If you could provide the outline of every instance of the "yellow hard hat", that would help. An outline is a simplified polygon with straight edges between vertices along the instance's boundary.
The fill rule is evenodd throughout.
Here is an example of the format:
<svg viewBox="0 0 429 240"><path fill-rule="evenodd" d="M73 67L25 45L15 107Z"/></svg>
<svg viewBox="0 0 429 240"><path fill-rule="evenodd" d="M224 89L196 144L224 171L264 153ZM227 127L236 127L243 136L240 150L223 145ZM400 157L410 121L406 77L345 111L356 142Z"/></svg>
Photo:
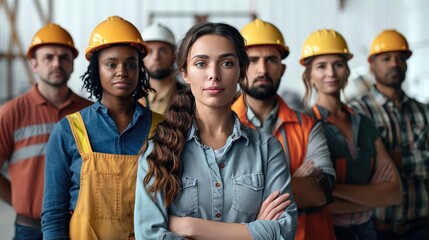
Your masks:
<svg viewBox="0 0 429 240"><path fill-rule="evenodd" d="M27 58L32 58L33 52L36 48L45 45L49 44L62 45L68 47L72 50L74 59L78 54L78 50L75 48L73 40L70 34L64 29L58 25L53 23L49 23L43 27L35 34L29 47L27 53Z"/></svg>
<svg viewBox="0 0 429 240"><path fill-rule="evenodd" d="M301 54L300 61L301 65L306 66L306 62L305 60L311 57L322 55L333 54L340 54L345 56L347 60L351 59L353 56L349 50L346 42L342 35L334 30L328 29L322 29L314 32L307 38L304 44Z"/></svg>
<svg viewBox="0 0 429 240"><path fill-rule="evenodd" d="M393 29L388 29L383 31L378 35L376 37L373 41L371 47L370 52L368 56L368 60L374 55L387 52L399 51L406 52L406 56L407 60L412 54L412 52L409 48L409 47L408 43L406 39L402 34L397 31Z"/></svg>
<svg viewBox="0 0 429 240"><path fill-rule="evenodd" d="M289 54L289 49L285 42L283 37L280 31L277 27L270 23L264 21L260 19L256 19L249 23L242 28L240 32L243 37L246 41L246 47L261 45L273 45L278 46L281 52L282 59L286 58Z"/></svg>
<svg viewBox="0 0 429 240"><path fill-rule="evenodd" d="M118 16L111 16L96 26L91 35L88 46L85 52L85 56L89 61L92 52L97 50L101 48L116 44L128 44L137 48L143 53L143 57L147 55L148 51L146 44L143 40L140 33L136 27L131 23L124 19Z"/></svg>

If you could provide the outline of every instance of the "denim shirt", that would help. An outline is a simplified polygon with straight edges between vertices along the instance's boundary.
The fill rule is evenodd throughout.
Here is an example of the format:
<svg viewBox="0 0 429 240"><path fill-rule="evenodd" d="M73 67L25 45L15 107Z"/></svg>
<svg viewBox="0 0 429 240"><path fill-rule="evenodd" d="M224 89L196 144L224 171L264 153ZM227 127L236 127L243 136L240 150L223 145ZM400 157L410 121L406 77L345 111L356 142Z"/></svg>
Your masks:
<svg viewBox="0 0 429 240"><path fill-rule="evenodd" d="M80 186L80 174L82 163L82 159L78 151L68 120L64 117L53 129L47 145L45 171L45 183L42 216L42 228L44 235L44 239L68 239L69 229L69 224L71 217L70 211L74 210L76 206L78 198ZM136 103L133 119L124 131L120 134L114 121L108 114L108 109L99 102L97 102L92 105L80 111L83 120L85 124L93 152L111 153L112 154L137 155L143 143L147 137L151 126L151 119L152 115L150 110Z"/></svg>
<svg viewBox="0 0 429 240"><path fill-rule="evenodd" d="M181 159L182 172L181 177L181 192L170 207L165 207L163 194L159 193L153 199L153 195L146 192L143 180L148 169L146 158L154 148L151 141L147 150L140 158L137 178L136 197L134 220L136 239L184 239L168 231L168 218L170 214L182 217L187 216L221 222L242 223L246 225L254 239L294 239L297 220L297 208L292 198L292 203L276 221L256 220L257 214L263 201L275 190L280 190L281 195L286 192L291 193L290 184L290 171L286 163L284 152L280 143L276 138L241 125L238 118L234 113L234 127L232 135L227 138L224 155L216 163L214 149L202 144L198 136L198 131L195 121L187 136L185 147L182 152Z"/></svg>

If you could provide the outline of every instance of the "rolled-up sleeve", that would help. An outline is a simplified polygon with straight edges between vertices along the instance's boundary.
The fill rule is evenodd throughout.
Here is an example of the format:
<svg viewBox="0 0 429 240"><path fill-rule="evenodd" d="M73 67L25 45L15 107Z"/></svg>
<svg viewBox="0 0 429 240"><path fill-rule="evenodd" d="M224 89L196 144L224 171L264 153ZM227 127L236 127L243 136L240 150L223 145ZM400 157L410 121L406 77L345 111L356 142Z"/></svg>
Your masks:
<svg viewBox="0 0 429 240"><path fill-rule="evenodd" d="M168 210L164 203L164 198L162 193L157 193L155 197L147 192L143 181L148 169L147 161L146 158L153 148L153 145L150 143L148 148L143 155L139 158L136 189L134 216L135 238L139 240L163 239L164 240L178 240L183 238L168 231ZM148 184L152 184L152 180L151 182Z"/></svg>
<svg viewBox="0 0 429 240"><path fill-rule="evenodd" d="M264 200L274 191L279 190L280 194L289 193L291 194L290 199L293 203L285 209L284 213L280 216L278 220L257 220L246 224L254 240L279 239L279 240L288 239L294 239L297 222L297 208L293 198L290 186L291 178L289 169L287 165L283 149L279 141L273 137L268 141L268 163L265 178Z"/></svg>
<svg viewBox="0 0 429 240"><path fill-rule="evenodd" d="M304 161L312 160L316 168L320 168L325 174L329 174L335 178L336 176L335 171L333 168L330 156L330 152L325 134L323 130L322 122L317 122L313 127L310 133L307 147L307 151L306 156Z"/></svg>
<svg viewBox="0 0 429 240"><path fill-rule="evenodd" d="M71 217L69 208L70 202L70 195L69 191L71 186L71 172L69 171L71 158L68 153L68 144L64 142L63 130L60 124L57 124L52 131L48 142L46 151L45 168L44 194L41 219L42 217L42 226L43 236L45 240L54 239L68 239L69 235L69 224Z"/></svg>

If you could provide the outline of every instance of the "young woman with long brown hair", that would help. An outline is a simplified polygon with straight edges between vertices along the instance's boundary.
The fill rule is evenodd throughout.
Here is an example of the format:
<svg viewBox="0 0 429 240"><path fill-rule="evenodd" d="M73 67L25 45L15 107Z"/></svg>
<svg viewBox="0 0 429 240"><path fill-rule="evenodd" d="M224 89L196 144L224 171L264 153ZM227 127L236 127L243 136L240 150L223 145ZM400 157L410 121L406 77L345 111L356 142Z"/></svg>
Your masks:
<svg viewBox="0 0 429 240"><path fill-rule="evenodd" d="M238 83L246 80L246 71L249 61L242 36L233 26L219 23L202 23L194 26L189 30L180 45L177 58L178 66L189 89L174 96L165 117L148 143L139 162L136 197L135 219L136 239L179 239L183 238L202 239L293 239L296 227L296 206L290 196L290 175L281 144L272 136L261 133L241 125L239 119L231 109L231 105ZM277 191L279 197L271 202L281 202L278 213L267 221L259 213L264 200L272 193Z"/></svg>

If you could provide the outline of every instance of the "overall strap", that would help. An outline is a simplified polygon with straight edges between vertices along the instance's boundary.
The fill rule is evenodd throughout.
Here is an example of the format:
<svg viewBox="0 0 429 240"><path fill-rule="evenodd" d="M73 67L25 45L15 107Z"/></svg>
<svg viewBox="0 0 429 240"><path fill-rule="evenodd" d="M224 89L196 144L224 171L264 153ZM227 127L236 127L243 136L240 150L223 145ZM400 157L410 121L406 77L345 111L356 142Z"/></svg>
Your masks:
<svg viewBox="0 0 429 240"><path fill-rule="evenodd" d="M76 142L79 152L84 153L90 153L93 151L92 150L88 136L85 125L81 116L79 112L75 112L75 113L68 115L67 116L74 138Z"/></svg>

